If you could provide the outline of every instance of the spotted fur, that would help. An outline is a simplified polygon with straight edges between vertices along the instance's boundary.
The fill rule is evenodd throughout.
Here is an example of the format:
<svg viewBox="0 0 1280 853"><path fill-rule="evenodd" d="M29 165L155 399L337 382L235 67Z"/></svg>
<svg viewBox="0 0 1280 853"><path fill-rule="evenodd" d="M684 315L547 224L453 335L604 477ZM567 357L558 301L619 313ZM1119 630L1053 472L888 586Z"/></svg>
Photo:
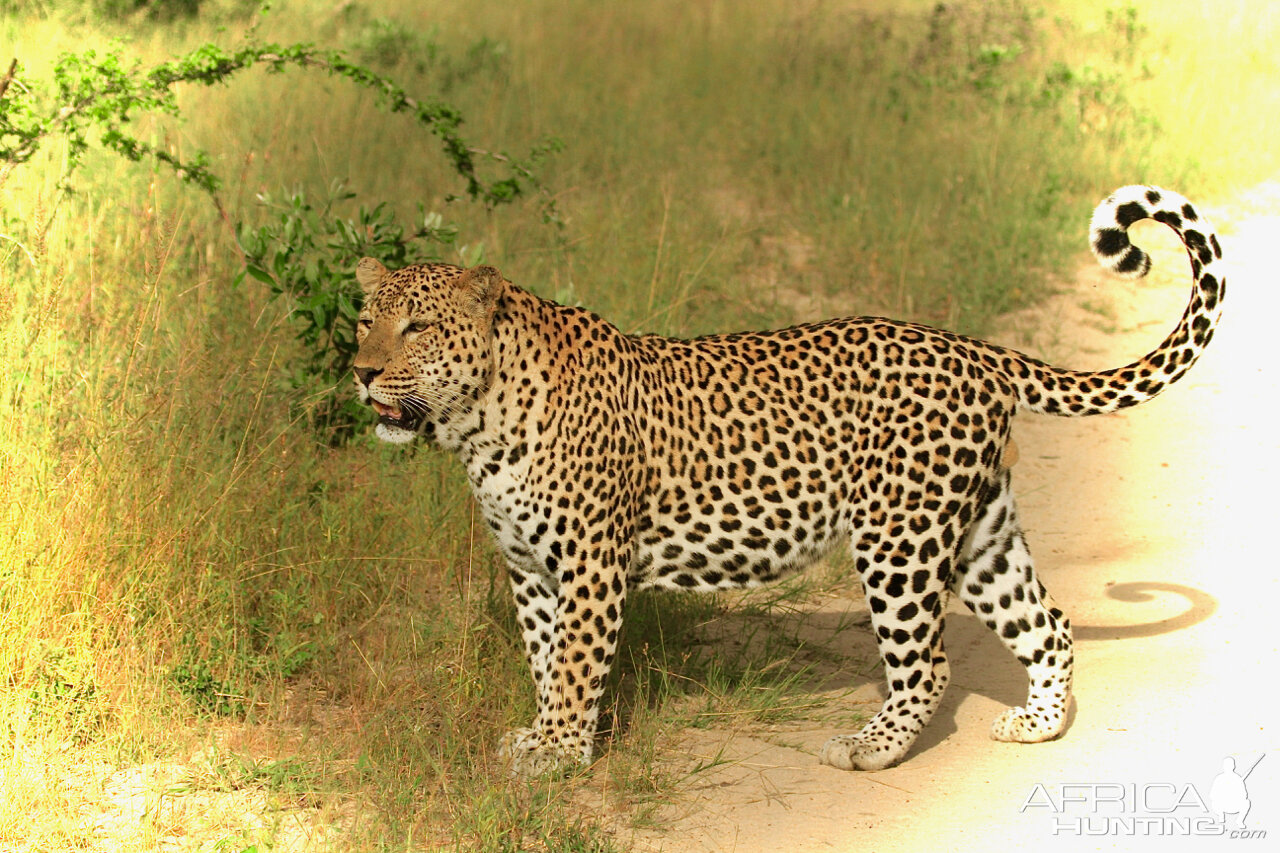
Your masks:
<svg viewBox="0 0 1280 853"><path fill-rule="evenodd" d="M1060 369L1002 347L931 328L876 318L841 319L760 333L717 335L690 340L627 335L592 313L543 300L507 282L493 267L416 266L393 272L366 258L356 272L366 293L355 370L359 392L381 415L377 434L391 442L423 436L457 452L507 565L539 704L535 722L506 736L501 748L515 774L532 775L591 758L600 699L615 652L629 591L647 586L710 590L759 585L804 567L839 544L849 543L864 587L888 682L884 705L860 732L830 739L820 760L839 768L878 769L900 761L937 707L950 675L942 636L947 596L956 593L1028 669L1028 702L999 715L990 732L999 740L1033 742L1057 737L1066 725L1073 663L1070 624L1039 583L1016 513L1008 468L1000 464L1017 410L1076 416L1109 412L1150 399L1185 373L1211 339L1225 290L1217 235L1183 197L1152 187L1126 187L1102 203L1092 219L1091 244L1101 262L1122 275L1144 275L1151 261L1126 236L1132 222L1151 217L1178 232L1189 254L1194 287L1178 327L1153 351L1127 367L1093 373Z"/></svg>

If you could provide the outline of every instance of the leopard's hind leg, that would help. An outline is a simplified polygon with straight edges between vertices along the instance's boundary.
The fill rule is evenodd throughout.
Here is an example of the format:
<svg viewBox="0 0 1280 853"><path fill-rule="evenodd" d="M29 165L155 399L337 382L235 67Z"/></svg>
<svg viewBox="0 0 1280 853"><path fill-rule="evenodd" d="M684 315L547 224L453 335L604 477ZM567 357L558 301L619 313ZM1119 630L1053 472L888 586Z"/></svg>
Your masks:
<svg viewBox="0 0 1280 853"><path fill-rule="evenodd" d="M993 723L990 736L1001 741L1036 742L1057 738L1065 729L1072 682L1073 651L1070 621L1056 606L1036 576L1027 543L1018 522L1008 469L1004 471L993 485L962 546L961 557L953 581L953 589L979 619L994 632L1026 668L1030 684L1026 705L1005 710Z"/></svg>
<svg viewBox="0 0 1280 853"><path fill-rule="evenodd" d="M952 555L935 555L932 562L916 565L912 571L886 571L862 557L858 558L870 611L870 616L885 671L887 695L879 712L857 733L833 737L824 744L819 755L822 763L846 770L878 770L901 761L938 707L951 674L943 643L944 611L949 594L943 579L951 574ZM856 555L872 540L868 538L854 546Z"/></svg>

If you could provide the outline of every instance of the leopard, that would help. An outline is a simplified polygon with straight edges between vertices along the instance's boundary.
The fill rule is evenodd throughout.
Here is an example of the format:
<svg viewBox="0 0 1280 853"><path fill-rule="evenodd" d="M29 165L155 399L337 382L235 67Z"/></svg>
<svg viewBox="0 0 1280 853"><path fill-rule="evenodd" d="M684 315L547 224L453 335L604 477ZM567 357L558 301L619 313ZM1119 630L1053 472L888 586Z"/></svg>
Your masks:
<svg viewBox="0 0 1280 853"><path fill-rule="evenodd" d="M374 258L359 259L354 274L363 293L353 370L358 397L374 409L377 437L390 443L432 442L457 456L508 573L523 648L536 694L536 719L502 737L496 752L513 778L568 772L592 763L602 700L630 596L644 588L708 591L756 587L798 572L843 544L850 549L884 672L883 703L857 732L833 735L821 748L819 762L843 770L880 770L901 762L938 708L951 674L944 642L944 613L954 595L1011 651L1027 672L1027 703L999 712L989 731L997 741L1035 743L1061 737L1072 705L1073 649L1071 622L1038 579L1012 491L1010 427L1017 412L1075 417L1111 413L1150 400L1187 373L1209 343L1221 315L1226 283L1218 233L1184 196L1155 186L1126 186L1095 207L1088 239L1097 261L1121 278L1147 275L1152 257L1130 240L1129 228L1141 219L1160 221L1178 235L1191 264L1191 296L1177 325L1154 350L1126 366L1096 372L1060 368L1004 346L928 326L877 317L848 317L761 332L723 333L685 339L625 332L586 309L561 305L511 283L492 265L415 264L393 271Z"/></svg>

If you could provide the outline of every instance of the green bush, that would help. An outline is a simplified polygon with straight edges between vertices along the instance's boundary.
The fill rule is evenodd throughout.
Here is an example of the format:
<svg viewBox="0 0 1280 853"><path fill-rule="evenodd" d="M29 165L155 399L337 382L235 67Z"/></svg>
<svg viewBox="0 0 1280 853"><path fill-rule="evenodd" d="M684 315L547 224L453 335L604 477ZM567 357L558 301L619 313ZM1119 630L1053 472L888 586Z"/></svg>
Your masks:
<svg viewBox="0 0 1280 853"><path fill-rule="evenodd" d="M336 181L317 207L300 189L287 192L279 200L263 195L259 200L273 213L272 223L256 228L240 225L239 240L246 266L236 279L238 285L247 275L268 285L272 293L288 300L297 335L308 356L290 372L293 386L312 392L304 396L313 406L308 419L329 445L341 444L374 422L370 410L349 393L332 393L335 388L347 390L357 346L355 334L361 296L353 271L360 257L375 257L391 268L442 258L439 249L454 244L458 230L443 223L442 215L419 208L418 224L410 230L398 222L388 203L360 207L353 215L343 216L341 208L357 195Z"/></svg>

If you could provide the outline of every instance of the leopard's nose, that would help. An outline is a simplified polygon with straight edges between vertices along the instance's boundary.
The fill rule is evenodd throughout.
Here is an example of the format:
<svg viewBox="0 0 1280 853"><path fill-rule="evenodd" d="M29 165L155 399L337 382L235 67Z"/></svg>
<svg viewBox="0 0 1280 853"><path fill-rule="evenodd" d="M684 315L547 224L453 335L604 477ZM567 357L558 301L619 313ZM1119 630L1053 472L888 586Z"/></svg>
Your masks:
<svg viewBox="0 0 1280 853"><path fill-rule="evenodd" d="M363 367L355 366L353 370L358 380L364 387L368 388L373 380L384 371L380 368L368 367Z"/></svg>

